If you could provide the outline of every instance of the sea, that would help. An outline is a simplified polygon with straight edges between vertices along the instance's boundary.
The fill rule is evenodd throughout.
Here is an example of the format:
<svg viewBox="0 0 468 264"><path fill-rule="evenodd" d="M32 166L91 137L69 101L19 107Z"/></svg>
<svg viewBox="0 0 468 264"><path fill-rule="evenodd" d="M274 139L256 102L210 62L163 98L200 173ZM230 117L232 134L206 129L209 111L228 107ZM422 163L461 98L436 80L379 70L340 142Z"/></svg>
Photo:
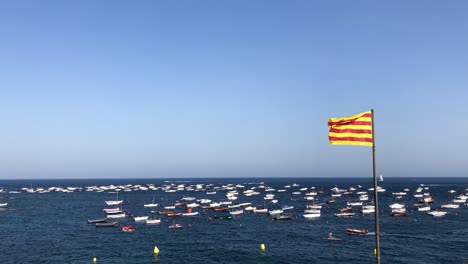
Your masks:
<svg viewBox="0 0 468 264"><path fill-rule="evenodd" d="M0 263L94 263L137 263L330 263L375 263L375 251L374 214L362 215L357 206L352 209L357 215L346 219L334 216L347 202L357 200L357 191L367 191L371 202L374 193L367 190L374 186L371 178L188 178L184 179L91 179L69 180L0 180L0 203L8 203L0 212ZM387 191L379 193L379 203L381 263L468 263L468 209L466 203L461 203L459 209L440 209L440 205L453 201L454 196L468 193L468 178L386 178L378 184ZM212 188L233 185L240 185L237 203L251 202L253 206L277 209L285 205L295 206L293 210L287 211L294 216L290 220L275 221L267 214L246 213L228 220L214 219L212 209L193 208L200 216L171 218L153 213L142 205L153 201L160 205L156 210L164 211L163 206L171 205L185 197L204 198L214 201L226 201L226 190L219 190L210 196L206 192L188 191L166 192L162 189L143 191L119 192L118 198L123 200L123 209L129 216L120 220L117 227L99 228L87 223L88 219L104 218L105 200L115 200L117 194L111 191L97 192L75 191L68 193L59 192L41 193L12 193L6 192L23 188L75 187L121 185L145 185L152 184L157 187L170 184L187 186L199 184ZM324 203L320 219L308 220L303 217L305 206L313 202L304 200L304 192L292 194L305 187L324 192L316 196L314 203ZM422 193L429 193L434 200L430 207L448 212L444 217L436 217L418 211L414 204L419 200L412 195L418 187L425 188ZM389 205L396 202L406 204L407 217L391 217ZM356 188L353 194L334 197L335 203L328 204L324 202L332 198L330 189L335 187L342 189ZM134 222L133 216L147 216L161 219L162 223L158 225L148 225ZM258 188L260 184L274 189L276 204L264 200L265 189ZM369 230L368 235L353 235L346 232L347 227ZM260 195L247 197L241 192L255 187ZM406 187L410 191L398 201L391 192L402 192ZM135 233L121 232L122 225L134 225ZM342 241L323 240L329 232ZM185 228L175 229L167 228L174 223L180 223ZM155 246L159 249L159 254L152 253ZM266 247L264 251L260 250L261 243ZM184 207L175 209L183 212Z"/></svg>

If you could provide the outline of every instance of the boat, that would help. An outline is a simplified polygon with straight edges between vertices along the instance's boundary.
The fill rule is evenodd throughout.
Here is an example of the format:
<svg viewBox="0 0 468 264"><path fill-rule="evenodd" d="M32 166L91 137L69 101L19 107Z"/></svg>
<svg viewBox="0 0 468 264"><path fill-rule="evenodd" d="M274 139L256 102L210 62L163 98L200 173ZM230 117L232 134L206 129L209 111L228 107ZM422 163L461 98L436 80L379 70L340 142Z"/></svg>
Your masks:
<svg viewBox="0 0 468 264"><path fill-rule="evenodd" d="M4 207L8 205L8 203L0 203L0 207Z"/></svg>
<svg viewBox="0 0 468 264"><path fill-rule="evenodd" d="M434 216L435 217L441 217L446 215L447 213L448 212L438 211L432 211L427 214Z"/></svg>
<svg viewBox="0 0 468 264"><path fill-rule="evenodd" d="M95 226L98 227L112 227L116 226L118 222L114 221L110 221L112 222L101 222L95 223Z"/></svg>
<svg viewBox="0 0 468 264"><path fill-rule="evenodd" d="M113 214L122 213L122 210L119 208L106 208L102 210L107 214Z"/></svg>
<svg viewBox="0 0 468 264"><path fill-rule="evenodd" d="M274 215L272 218L272 219L277 220L288 220L292 218L292 215L288 215L276 214L278 215Z"/></svg>
<svg viewBox="0 0 468 264"><path fill-rule="evenodd" d="M227 212L228 210L228 208L214 208L212 209L216 212Z"/></svg>
<svg viewBox="0 0 468 264"><path fill-rule="evenodd" d="M303 216L307 219L313 219L320 218L321 214L311 213L313 214L304 214Z"/></svg>
<svg viewBox="0 0 468 264"><path fill-rule="evenodd" d="M173 229L183 228L183 225L176 223L173 224L168 226L168 228Z"/></svg>
<svg viewBox="0 0 468 264"><path fill-rule="evenodd" d="M349 233L353 234L357 234L364 235L368 233L368 231L364 229L358 230L360 229L346 228L346 231Z"/></svg>
<svg viewBox="0 0 468 264"><path fill-rule="evenodd" d="M165 206L164 209L168 210L172 210L175 209L175 206Z"/></svg>
<svg viewBox="0 0 468 264"><path fill-rule="evenodd" d="M145 222L148 218L148 216L141 216L139 217L134 217L134 221L137 222Z"/></svg>
<svg viewBox="0 0 468 264"><path fill-rule="evenodd" d="M104 202L108 205L119 205L123 203L123 200L118 200L118 193L117 191L117 196L116 200L112 200L106 201Z"/></svg>
<svg viewBox="0 0 468 264"><path fill-rule="evenodd" d="M282 209L283 211L290 210L294 209L294 206L293 206L286 205L282 207Z"/></svg>
<svg viewBox="0 0 468 264"><path fill-rule="evenodd" d="M147 219L146 223L147 225L160 224L161 222L161 220L159 219Z"/></svg>
<svg viewBox="0 0 468 264"><path fill-rule="evenodd" d="M157 213L160 215L166 215L171 214L174 212L170 211L158 211Z"/></svg>
<svg viewBox="0 0 468 264"><path fill-rule="evenodd" d="M268 209L264 208L265 209L254 209L253 212L256 213L264 213L264 214L268 213Z"/></svg>
<svg viewBox="0 0 468 264"><path fill-rule="evenodd" d="M181 213L168 213L167 216L170 217L180 217L184 215Z"/></svg>
<svg viewBox="0 0 468 264"><path fill-rule="evenodd" d="M239 215L243 213L244 212L241 208L240 210L230 211L231 215Z"/></svg>
<svg viewBox="0 0 468 264"><path fill-rule="evenodd" d="M340 212L348 212L352 211L352 208L351 207L345 207L347 208L342 208L341 207Z"/></svg>
<svg viewBox="0 0 468 264"><path fill-rule="evenodd" d="M122 226L121 230L124 232L134 232L135 230L133 226Z"/></svg>
<svg viewBox="0 0 468 264"><path fill-rule="evenodd" d="M400 208L402 209L392 209L391 213L393 214L394 213L398 213L396 214L401 213L405 213L406 211L406 209L404 208Z"/></svg>
<svg viewBox="0 0 468 264"><path fill-rule="evenodd" d="M107 218L101 218L103 219L88 220L87 219L87 223L102 223L107 221Z"/></svg>
<svg viewBox="0 0 468 264"><path fill-rule="evenodd" d="M322 237L322 240L335 241L341 241L341 239L339 238L333 237L332 233L329 233L327 237Z"/></svg>
<svg viewBox="0 0 468 264"><path fill-rule="evenodd" d="M268 212L270 215L278 215L283 213L284 211L280 209L276 209L278 210L272 210Z"/></svg>
<svg viewBox="0 0 468 264"><path fill-rule="evenodd" d="M395 203L388 206L392 209L401 209L405 207L405 206L406 205L402 204Z"/></svg>
<svg viewBox="0 0 468 264"><path fill-rule="evenodd" d="M109 214L108 213L107 218L114 218L112 219L119 218L125 218L126 216L126 214L125 213L121 213L119 214Z"/></svg>
<svg viewBox="0 0 468 264"><path fill-rule="evenodd" d="M344 212L346 213L339 213L335 214L335 216L340 217L351 217L355 216L355 213L351 213L347 212L348 213Z"/></svg>
<svg viewBox="0 0 468 264"><path fill-rule="evenodd" d="M186 212L188 213L184 213L181 215L186 216L194 216L199 215L199 212Z"/></svg>
<svg viewBox="0 0 468 264"><path fill-rule="evenodd" d="M304 212L306 214L320 214L321 212L321 210L315 209L305 209Z"/></svg>
<svg viewBox="0 0 468 264"><path fill-rule="evenodd" d="M393 212L392 211L391 216L396 217L406 217L407 215L407 213L405 212Z"/></svg>
<svg viewBox="0 0 468 264"><path fill-rule="evenodd" d="M151 208L157 207L159 205L156 203L154 203L155 197L155 195L154 195L151 203L149 204L144 204L144 207Z"/></svg>
<svg viewBox="0 0 468 264"><path fill-rule="evenodd" d="M228 213L220 214L215 214L214 217L216 219L231 219L232 217L231 213L229 211Z"/></svg>
<svg viewBox="0 0 468 264"><path fill-rule="evenodd" d="M361 210L362 214L366 214L375 213L375 208L370 208L364 209L364 208Z"/></svg>
<svg viewBox="0 0 468 264"><path fill-rule="evenodd" d="M379 181L382 182L383 182L383 176L381 174L379 177Z"/></svg>
<svg viewBox="0 0 468 264"><path fill-rule="evenodd" d="M419 206L418 211L430 211L431 210L430 206L425 206L424 207L420 207Z"/></svg>
<svg viewBox="0 0 468 264"><path fill-rule="evenodd" d="M444 204L440 206L442 207L440 208L448 208L455 209L459 208L459 204Z"/></svg>

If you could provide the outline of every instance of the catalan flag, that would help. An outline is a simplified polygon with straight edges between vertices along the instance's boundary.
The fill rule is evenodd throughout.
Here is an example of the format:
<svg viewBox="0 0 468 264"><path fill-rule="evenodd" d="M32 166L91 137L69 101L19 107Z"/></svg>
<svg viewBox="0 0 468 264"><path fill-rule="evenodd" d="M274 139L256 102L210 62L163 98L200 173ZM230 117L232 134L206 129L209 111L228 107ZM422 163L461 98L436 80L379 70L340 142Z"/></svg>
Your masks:
<svg viewBox="0 0 468 264"><path fill-rule="evenodd" d="M330 144L339 145L354 145L369 146L373 146L372 123L372 111L369 111L346 117L336 118L328 118L329 134L329 140Z"/></svg>

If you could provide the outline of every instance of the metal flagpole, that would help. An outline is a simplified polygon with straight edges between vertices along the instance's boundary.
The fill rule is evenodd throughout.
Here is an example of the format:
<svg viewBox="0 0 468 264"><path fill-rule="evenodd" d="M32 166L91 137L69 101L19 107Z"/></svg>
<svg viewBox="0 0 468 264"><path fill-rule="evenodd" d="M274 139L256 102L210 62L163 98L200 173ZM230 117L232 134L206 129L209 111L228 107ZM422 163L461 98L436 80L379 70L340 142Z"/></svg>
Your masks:
<svg viewBox="0 0 468 264"><path fill-rule="evenodd" d="M374 192L375 215L375 250L376 264L380 264L380 242L379 237L380 233L379 222L378 211L379 213L378 200L378 191L376 172L375 146L374 119L374 111L375 110L371 109L372 125L372 140L373 144L372 145L373 167Z"/></svg>

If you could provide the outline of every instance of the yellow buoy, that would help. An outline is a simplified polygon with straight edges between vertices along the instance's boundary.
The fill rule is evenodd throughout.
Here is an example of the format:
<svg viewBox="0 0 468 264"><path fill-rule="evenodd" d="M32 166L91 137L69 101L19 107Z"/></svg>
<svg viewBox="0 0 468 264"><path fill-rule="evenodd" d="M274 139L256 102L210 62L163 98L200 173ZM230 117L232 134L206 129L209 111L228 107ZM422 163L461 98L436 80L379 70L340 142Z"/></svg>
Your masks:
<svg viewBox="0 0 468 264"><path fill-rule="evenodd" d="M155 246L154 249L153 253L156 255L160 254L159 253L159 250L157 246Z"/></svg>
<svg viewBox="0 0 468 264"><path fill-rule="evenodd" d="M263 251L265 251L266 247L265 248L265 244L261 244L260 246L260 250Z"/></svg>
<svg viewBox="0 0 468 264"><path fill-rule="evenodd" d="M374 255L378 254L377 253L376 248L374 248Z"/></svg>
<svg viewBox="0 0 468 264"><path fill-rule="evenodd" d="M96 263L97 262L97 258L95 256L93 259L93 263Z"/></svg>

